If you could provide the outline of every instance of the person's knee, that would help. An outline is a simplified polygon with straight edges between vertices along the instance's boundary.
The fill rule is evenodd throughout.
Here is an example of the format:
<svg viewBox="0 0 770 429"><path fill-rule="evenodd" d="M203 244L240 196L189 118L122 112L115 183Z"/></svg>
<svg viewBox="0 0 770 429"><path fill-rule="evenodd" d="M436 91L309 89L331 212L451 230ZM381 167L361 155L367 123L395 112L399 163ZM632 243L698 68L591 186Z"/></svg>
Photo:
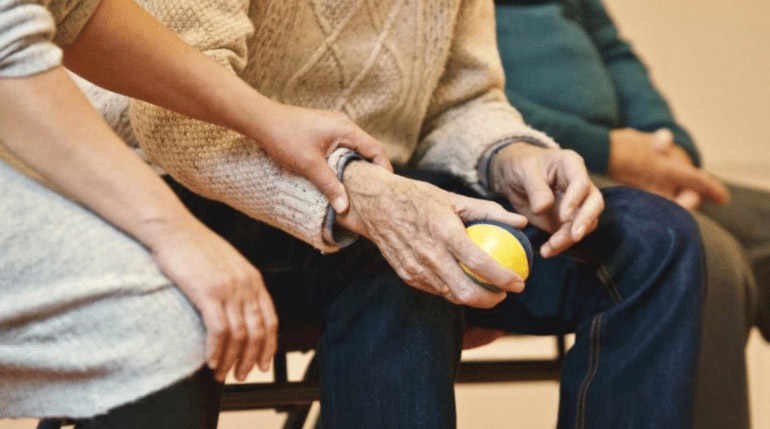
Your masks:
<svg viewBox="0 0 770 429"><path fill-rule="evenodd" d="M706 281L706 312L714 313L724 319L729 315L734 316L731 325L740 324L735 329L746 334L755 317L756 287L752 271L741 246L736 238L715 222L707 217L696 213L695 218L700 229L705 253ZM708 311L712 306L714 311Z"/></svg>
<svg viewBox="0 0 770 429"><path fill-rule="evenodd" d="M604 217L605 222L613 223L615 228L621 229L624 237L628 239L636 240L640 249L649 248L654 249L688 247L702 247L701 236L697 225L691 213L671 201L643 191L631 188L613 188L603 190L606 206Z"/></svg>
<svg viewBox="0 0 770 429"><path fill-rule="evenodd" d="M604 240L609 251L608 265L618 271L617 275L630 275L646 279L651 287L658 283L657 279L667 276L673 268L679 277L675 288L684 295L696 293L700 294L703 287L703 248L699 229L693 217L690 213L674 203L662 198L639 190L628 188L611 188L603 191L607 207L601 217L599 240ZM669 287L667 293L672 294L676 292Z"/></svg>

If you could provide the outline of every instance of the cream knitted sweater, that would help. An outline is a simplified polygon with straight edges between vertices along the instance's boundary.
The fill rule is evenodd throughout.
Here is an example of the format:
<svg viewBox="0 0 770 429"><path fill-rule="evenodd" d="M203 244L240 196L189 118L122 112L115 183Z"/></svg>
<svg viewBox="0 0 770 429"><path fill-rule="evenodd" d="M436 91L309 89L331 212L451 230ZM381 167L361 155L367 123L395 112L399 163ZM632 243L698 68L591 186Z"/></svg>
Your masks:
<svg viewBox="0 0 770 429"><path fill-rule="evenodd" d="M528 127L503 95L503 71L496 47L493 0L170 0L144 0L139 3L188 42L203 51L264 94L282 102L302 106L343 111L383 144L389 156L396 162L453 173L475 187L481 186L477 167L485 151L499 143L518 139L545 145L556 145L547 136ZM146 155L176 179L197 193L226 203L254 217L278 227L324 251L334 251L339 245L324 230L329 204L309 182L280 170L253 142L234 132L179 115L146 103L132 101L131 119L136 137ZM329 159L332 168L339 168L340 150Z"/></svg>

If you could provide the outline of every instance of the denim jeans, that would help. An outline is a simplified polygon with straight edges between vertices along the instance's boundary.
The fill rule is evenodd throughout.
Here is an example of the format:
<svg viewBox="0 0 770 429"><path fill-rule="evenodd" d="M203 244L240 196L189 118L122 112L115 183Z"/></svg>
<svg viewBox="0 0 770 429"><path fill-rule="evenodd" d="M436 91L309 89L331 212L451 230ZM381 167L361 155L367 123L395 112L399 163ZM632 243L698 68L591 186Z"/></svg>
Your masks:
<svg viewBox="0 0 770 429"><path fill-rule="evenodd" d="M232 243L261 269L274 300L282 326L298 321L320 323L323 334L317 349L321 373L321 399L324 428L450 428L455 426L453 379L459 364L464 317L471 324L533 334L576 332L576 343L565 359L561 387L559 428L662 427L690 427L703 283L703 254L697 229L689 213L662 199L631 189L605 190L606 208L597 230L568 254L547 260L537 257L525 293L510 296L493 310L464 309L405 285L385 262L374 245L363 239L333 255L323 255L296 239L219 204L196 196L172 182L174 188L197 216ZM428 172L400 171L404 174L464 193L470 193L451 177ZM537 248L547 235L529 226L526 231Z"/></svg>

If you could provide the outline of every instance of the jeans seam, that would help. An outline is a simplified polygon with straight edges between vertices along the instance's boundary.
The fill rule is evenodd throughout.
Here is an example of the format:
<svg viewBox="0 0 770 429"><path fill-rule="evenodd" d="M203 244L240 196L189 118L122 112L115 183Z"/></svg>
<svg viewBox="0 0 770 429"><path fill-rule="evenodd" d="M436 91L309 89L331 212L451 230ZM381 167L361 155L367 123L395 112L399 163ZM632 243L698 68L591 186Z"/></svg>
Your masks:
<svg viewBox="0 0 770 429"><path fill-rule="evenodd" d="M600 281L604 284L607 289L610 296L614 304L618 303L623 299L616 284L613 279L611 274L606 266L602 263L600 263L597 269L597 275Z"/></svg>
<svg viewBox="0 0 770 429"><path fill-rule="evenodd" d="M597 276L612 300L614 304L616 304L622 301L622 296L614 280L610 271L605 264L594 257L586 253L579 251L573 250L568 252L571 258L580 263L593 265L597 267L596 270Z"/></svg>
<svg viewBox="0 0 770 429"><path fill-rule="evenodd" d="M589 362L589 367L578 393L577 402L576 429L585 429L586 425L586 420L587 392L590 385L598 372L600 348L601 321L604 314L603 312L595 316L592 322L590 337Z"/></svg>

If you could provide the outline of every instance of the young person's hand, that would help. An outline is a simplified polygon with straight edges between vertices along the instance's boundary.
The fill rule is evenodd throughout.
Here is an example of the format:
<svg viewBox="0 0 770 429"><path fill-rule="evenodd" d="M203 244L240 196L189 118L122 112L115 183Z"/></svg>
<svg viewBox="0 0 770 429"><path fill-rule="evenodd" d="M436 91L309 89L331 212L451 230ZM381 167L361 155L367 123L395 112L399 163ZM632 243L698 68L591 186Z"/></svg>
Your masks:
<svg viewBox="0 0 770 429"><path fill-rule="evenodd" d="M720 181L701 169L694 166L691 159L684 150L674 144L673 135L669 130L662 129L652 133L627 128L610 131L610 156L608 170L610 177L624 184L635 187L660 195L673 201L688 209L695 209L705 197L719 204L725 203L729 198L728 190Z"/></svg>
<svg viewBox="0 0 770 429"><path fill-rule="evenodd" d="M263 371L268 369L276 348L276 319L271 300L257 270L230 245L195 219L158 175L151 169L123 142L117 137L78 90L62 67L58 67L43 73L12 79L0 79L0 100L14 100L14 103L0 103L0 139L10 152L50 183L147 247L162 271L188 298L201 313L207 331L206 358L220 380L224 380L227 371L235 365L237 377L243 379L257 361Z"/></svg>
<svg viewBox="0 0 770 429"><path fill-rule="evenodd" d="M256 129L250 134L269 155L274 160L289 171L307 178L328 200L337 213L344 213L348 210L349 204L346 191L336 174L327 163L327 157L336 149L342 147L353 150L385 169L392 171L392 167L381 145L345 115L339 112L310 109L272 102L264 110L264 116L255 121Z"/></svg>
<svg viewBox="0 0 770 429"><path fill-rule="evenodd" d="M467 236L463 222L481 219L494 219L520 228L526 225L526 218L504 210L498 203L465 197L445 191L430 184L401 177L365 162L353 162L345 168L344 182L351 199L351 208L348 213L337 217L339 224L366 237L376 244L385 258L403 280L411 286L429 293L443 296L453 303L488 309L505 299L505 292L521 292L525 284L516 273L503 267L488 255ZM496 293L491 292L474 283L460 267L460 263L503 291Z"/></svg>
<svg viewBox="0 0 770 429"><path fill-rule="evenodd" d="M142 235L152 238L147 243L154 259L166 276L176 284L201 314L206 330L206 362L215 372L216 379L222 382L232 367L237 380L243 381L256 364L263 371L268 371L277 346L277 319L271 298L257 269L252 265L227 242L190 216L184 216L171 224L163 222L150 222L147 226L147 233Z"/></svg>
<svg viewBox="0 0 770 429"><path fill-rule="evenodd" d="M603 197L591 181L582 158L575 151L545 148L527 143L513 143L498 152L493 159L490 171L490 183L492 191L507 198L516 210L527 218L534 225L553 234L541 248L542 257L554 256L569 248L595 229L598 224L598 218L604 207Z"/></svg>

